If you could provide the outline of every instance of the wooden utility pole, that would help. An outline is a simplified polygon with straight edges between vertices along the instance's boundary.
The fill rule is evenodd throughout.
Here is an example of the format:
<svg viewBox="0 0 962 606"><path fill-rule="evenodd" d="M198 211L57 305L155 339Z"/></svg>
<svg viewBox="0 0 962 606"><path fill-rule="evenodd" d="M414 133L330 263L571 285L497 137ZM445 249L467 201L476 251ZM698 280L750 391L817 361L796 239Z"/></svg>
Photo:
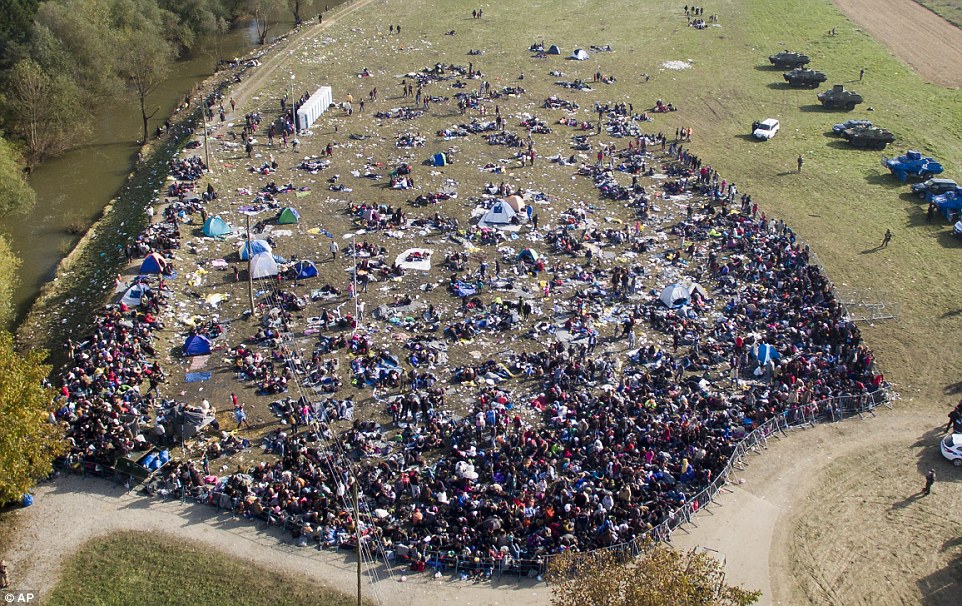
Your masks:
<svg viewBox="0 0 962 606"><path fill-rule="evenodd" d="M208 106L207 98L205 97L202 101L202 112L204 132L204 143L206 163L208 172L212 172L212 169L210 161L210 154L208 130L207 116Z"/></svg>
<svg viewBox="0 0 962 606"><path fill-rule="evenodd" d="M357 575L357 605L362 606L362 568L361 570L362 562L361 533L359 506L359 499L358 484L355 480L353 487L355 521L356 539Z"/></svg>
<svg viewBox="0 0 962 606"><path fill-rule="evenodd" d="M246 219L247 245L248 257L248 279L249 295L250 313L253 316L255 310L253 284L252 259L254 255L253 246L251 236L250 215L246 214Z"/></svg>

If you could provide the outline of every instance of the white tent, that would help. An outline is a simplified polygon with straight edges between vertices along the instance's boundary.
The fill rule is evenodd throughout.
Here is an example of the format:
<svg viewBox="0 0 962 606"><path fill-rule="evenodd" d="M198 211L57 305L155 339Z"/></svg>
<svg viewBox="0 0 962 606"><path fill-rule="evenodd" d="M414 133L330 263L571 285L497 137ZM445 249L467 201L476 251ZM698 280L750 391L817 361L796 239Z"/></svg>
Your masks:
<svg viewBox="0 0 962 606"><path fill-rule="evenodd" d="M589 60L589 55L585 50L581 49L575 49L569 58L577 60Z"/></svg>
<svg viewBox="0 0 962 606"><path fill-rule="evenodd" d="M662 292L658 299L668 307L675 307L686 304L690 296L688 289L680 284L676 283L667 286Z"/></svg>
<svg viewBox="0 0 962 606"><path fill-rule="evenodd" d="M136 307L142 304L143 298L151 293L151 288L145 284L137 283L130 287L125 293L120 300L120 302L129 307Z"/></svg>
<svg viewBox="0 0 962 606"><path fill-rule="evenodd" d="M255 240L249 241L243 241L238 248L238 254L241 260L245 261L249 259L252 252L255 254L266 252L268 253L272 252L272 248L268 242L264 240Z"/></svg>
<svg viewBox="0 0 962 606"><path fill-rule="evenodd" d="M519 212L526 206L524 200L521 196L516 195L512 195L505 198L505 202L510 206L516 211Z"/></svg>
<svg viewBox="0 0 962 606"><path fill-rule="evenodd" d="M517 213L509 204L499 201L494 204L482 217L479 221L478 227L505 228L516 227L512 225L512 219L516 217Z"/></svg>
<svg viewBox="0 0 962 606"><path fill-rule="evenodd" d="M711 299L709 294L701 285L696 282L692 282L687 286L690 296L694 295L696 292L704 299Z"/></svg>
<svg viewBox="0 0 962 606"><path fill-rule="evenodd" d="M276 276L278 273L278 266L271 253L267 252L261 252L253 256L250 261L250 269L253 280L254 279Z"/></svg>
<svg viewBox="0 0 962 606"><path fill-rule="evenodd" d="M707 292L697 283L693 282L686 285L678 283L671 284L666 287L659 296L659 300L665 305L673 308L682 306L687 304L693 294L697 292L701 296L706 299L710 298Z"/></svg>
<svg viewBox="0 0 962 606"><path fill-rule="evenodd" d="M333 102L332 89L330 86L322 86L304 103L298 109L296 115L297 121L296 130L300 131L311 127L318 117L326 111Z"/></svg>

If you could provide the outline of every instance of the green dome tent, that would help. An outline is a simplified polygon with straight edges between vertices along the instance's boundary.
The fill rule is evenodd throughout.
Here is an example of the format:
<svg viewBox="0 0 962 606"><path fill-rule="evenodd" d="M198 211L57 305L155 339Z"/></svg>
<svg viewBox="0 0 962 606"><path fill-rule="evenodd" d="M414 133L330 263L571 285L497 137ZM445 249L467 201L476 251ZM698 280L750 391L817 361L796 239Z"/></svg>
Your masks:
<svg viewBox="0 0 962 606"><path fill-rule="evenodd" d="M228 223L218 216L208 218L203 227L202 231L205 236L212 237L220 237L231 233L232 229Z"/></svg>
<svg viewBox="0 0 962 606"><path fill-rule="evenodd" d="M299 223L300 217L298 211L291 207L287 207L282 209L277 218L277 224L295 224Z"/></svg>

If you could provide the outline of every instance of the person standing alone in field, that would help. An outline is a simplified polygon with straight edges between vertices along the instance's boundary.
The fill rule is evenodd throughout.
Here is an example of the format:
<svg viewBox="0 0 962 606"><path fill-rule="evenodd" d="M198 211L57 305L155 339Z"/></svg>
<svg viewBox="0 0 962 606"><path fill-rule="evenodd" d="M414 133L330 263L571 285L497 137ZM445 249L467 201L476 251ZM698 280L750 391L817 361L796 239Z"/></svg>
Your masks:
<svg viewBox="0 0 962 606"><path fill-rule="evenodd" d="M927 496L931 493L931 488L935 481L935 469L929 469L925 476L925 485L921 492L922 496Z"/></svg>
<svg viewBox="0 0 962 606"><path fill-rule="evenodd" d="M803 156L800 154L797 159L797 173L801 174L804 161Z"/></svg>
<svg viewBox="0 0 962 606"><path fill-rule="evenodd" d="M880 247L883 248L887 247L892 238L892 233L890 229L886 229L886 231L883 237L882 243L881 243Z"/></svg>

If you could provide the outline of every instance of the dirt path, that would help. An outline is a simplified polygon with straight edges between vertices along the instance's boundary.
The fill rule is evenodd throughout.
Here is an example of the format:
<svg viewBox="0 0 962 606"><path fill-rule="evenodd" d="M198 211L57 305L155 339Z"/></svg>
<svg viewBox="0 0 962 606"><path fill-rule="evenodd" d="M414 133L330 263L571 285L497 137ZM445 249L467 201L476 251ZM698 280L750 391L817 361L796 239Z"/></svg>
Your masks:
<svg viewBox="0 0 962 606"><path fill-rule="evenodd" d="M937 450L942 415L904 410L882 411L876 417L797 430L785 437L771 440L767 451L749 458L749 465L713 508L694 519L698 527L676 531L672 543L681 548L701 546L718 552L725 561L729 581L764 591L760 605L926 604L930 606L957 603L944 589L960 582L957 563L962 560L962 549L957 542L945 543L947 537L961 536L962 524L939 513L957 509L962 501L962 472L946 464ZM937 468L940 481L930 497L918 498L923 474L927 468Z"/></svg>
<svg viewBox="0 0 962 606"><path fill-rule="evenodd" d="M342 18L366 7L376 0L349 0L336 8L330 17L325 17L323 23L302 27L289 38L282 48L276 49L253 71L253 75L232 88L230 92L239 106L243 106L251 94L256 93L261 89L264 82L273 72L285 62L290 60L291 56L301 49L304 43L319 31L325 30L337 24Z"/></svg>
<svg viewBox="0 0 962 606"><path fill-rule="evenodd" d="M104 481L70 476L37 489L35 505L17 512L19 544L4 556L10 564L12 586L47 592L56 585L62 561L88 540L120 530L135 530L167 533L185 541L202 544L265 568L309 578L349 594L356 588L356 569L353 561L340 554L292 546L288 536L205 506L160 501L127 493L123 487ZM493 590L491 585L454 581L447 575L437 580L424 573L405 577L398 571L391 578L382 567L366 572L365 590L381 603L426 606L440 603L479 606L501 606L518 601L535 606L548 604L549 592L545 585L508 577Z"/></svg>
<svg viewBox="0 0 962 606"><path fill-rule="evenodd" d="M905 62L926 80L939 85L950 87L962 86L962 30L912 0L832 0L839 10L873 37L891 50L893 54Z"/></svg>

